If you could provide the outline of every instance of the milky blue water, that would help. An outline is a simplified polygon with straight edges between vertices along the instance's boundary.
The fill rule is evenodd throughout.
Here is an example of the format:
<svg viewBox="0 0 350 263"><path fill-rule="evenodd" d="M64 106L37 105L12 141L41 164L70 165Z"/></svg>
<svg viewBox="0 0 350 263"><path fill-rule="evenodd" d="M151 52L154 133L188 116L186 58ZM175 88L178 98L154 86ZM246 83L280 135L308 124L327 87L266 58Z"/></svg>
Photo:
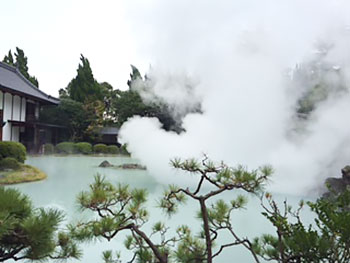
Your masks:
<svg viewBox="0 0 350 263"><path fill-rule="evenodd" d="M147 171L141 170L122 170L110 168L99 168L98 166L104 159L115 165L126 163L135 163L139 161L128 157L117 157L113 156L105 157L68 156L64 157L50 156L44 156L42 157L29 157L26 163L37 167L44 171L48 176L47 180L39 182L28 183L11 186L17 188L29 196L37 207L56 207L65 211L67 218L67 222L74 222L87 219L91 216L89 213L81 213L77 206L76 197L79 192L88 189L89 184L93 182L95 175L99 173L104 176L109 180L116 183L125 183L137 188L146 188L149 193L149 199L148 206L150 213L150 221L155 222L160 220L164 222L173 229L182 224L188 224L194 229L199 230L201 223L194 217L199 208L196 202L188 202L174 217L169 218L158 209L156 201L161 195L166 185L159 184ZM273 233L273 228L266 219L262 216L259 202L254 196L249 196L249 201L246 209L234 212L232 216L233 225L238 234L244 237L246 236L251 238L259 236L263 233ZM74 262L95 263L102 262L101 257L102 251L109 249L117 250L121 251L123 262L125 262L131 258L130 252L125 249L123 243L124 235L123 233L110 242L105 241L82 245L84 255L81 260L71 260L68 262ZM227 263L232 262L245 263L254 262L250 254L242 247L238 247L226 250L213 262ZM300 197L292 196L274 195L277 200L282 201L286 198L291 205L299 203ZM228 193L222 197L227 200L235 196L235 193ZM143 227L145 232L149 232L153 224L149 223ZM305 211L306 221L311 218L310 213ZM229 237L223 237L223 240L227 239Z"/></svg>

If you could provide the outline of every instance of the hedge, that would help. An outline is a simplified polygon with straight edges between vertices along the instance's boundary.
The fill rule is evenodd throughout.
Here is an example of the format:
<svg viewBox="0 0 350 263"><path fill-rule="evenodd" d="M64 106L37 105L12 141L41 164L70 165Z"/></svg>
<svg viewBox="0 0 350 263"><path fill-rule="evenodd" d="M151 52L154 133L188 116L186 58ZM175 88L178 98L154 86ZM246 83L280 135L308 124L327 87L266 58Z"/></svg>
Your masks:
<svg viewBox="0 0 350 263"><path fill-rule="evenodd" d="M108 149L107 145L103 144L97 144L93 146L93 149L94 153L108 153Z"/></svg>
<svg viewBox="0 0 350 263"><path fill-rule="evenodd" d="M18 142L5 141L1 141L3 142L0 142L0 160L6 158L6 157L10 157L15 159L19 162L24 163L24 162L26 158L26 149L24 145Z"/></svg>
<svg viewBox="0 0 350 263"><path fill-rule="evenodd" d="M62 142L58 144L57 143L55 150L56 148L56 152L59 153L67 154L71 154L76 152L75 143L71 142Z"/></svg>
<svg viewBox="0 0 350 263"><path fill-rule="evenodd" d="M92 153L92 145L90 143L84 142L80 142L75 144L75 149L77 153L85 154L89 154Z"/></svg>
<svg viewBox="0 0 350 263"><path fill-rule="evenodd" d="M54 145L53 145L49 143L45 144L44 143L43 153L46 154L53 154L55 150Z"/></svg>
<svg viewBox="0 0 350 263"><path fill-rule="evenodd" d="M9 157L7 157L1 160L0 161L0 170L10 169L14 170L18 170L21 166L21 165L15 158Z"/></svg>
<svg viewBox="0 0 350 263"><path fill-rule="evenodd" d="M113 154L118 154L119 152L119 148L115 145L110 145L106 147L108 148L107 149L108 153Z"/></svg>

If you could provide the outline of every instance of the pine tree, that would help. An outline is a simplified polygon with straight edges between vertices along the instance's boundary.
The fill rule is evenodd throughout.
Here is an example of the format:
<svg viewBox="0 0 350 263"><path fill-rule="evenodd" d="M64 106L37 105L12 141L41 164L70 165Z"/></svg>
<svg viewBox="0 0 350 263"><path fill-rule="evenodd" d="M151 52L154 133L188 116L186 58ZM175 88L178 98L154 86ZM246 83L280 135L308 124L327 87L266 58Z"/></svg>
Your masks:
<svg viewBox="0 0 350 263"><path fill-rule="evenodd" d="M10 49L7 56L6 54L3 60L3 62L9 65L14 66L15 66L12 53Z"/></svg>
<svg viewBox="0 0 350 263"><path fill-rule="evenodd" d="M67 232L58 232L58 228L64 217L62 213L55 209L35 209L27 196L22 194L18 190L8 188L0 187L0 262L11 260L44 260L50 258L65 259L71 257L78 258L81 254L77 247L68 236Z"/></svg>
<svg viewBox="0 0 350 263"><path fill-rule="evenodd" d="M117 237L120 232L130 231L124 243L126 248L134 252L134 258L129 262L151 262L168 263L170 258L177 259L173 262L186 263L210 263L226 249L233 246L242 245L250 251L256 263L260 262L250 241L246 238L238 236L233 227L231 217L232 211L244 207L246 200L243 195L239 195L231 200L219 199L224 192L241 191L255 194L260 192L264 183L272 172L271 167L267 166L257 170L249 171L243 167L231 168L224 164L216 165L205 157L201 162L191 159L183 161L179 160L172 161L173 167L196 176L198 180L197 186L193 188L170 185L158 202L159 206L170 216L177 212L179 205L183 204L188 199L194 200L199 205L198 218L203 226L199 234L194 234L188 226L184 225L179 226L175 233L169 233L169 228L162 222L158 222L153 225L151 233L144 232L143 227L149 220L149 213L146 208L147 192L143 189L132 189L127 185L114 185L98 175L88 191L82 192L78 197L79 205L83 210L87 209L96 213L97 217L87 222L81 222L77 225L70 227L72 237L80 241L88 241L103 238L110 240ZM105 262L118 262L113 256L110 250L104 253ZM222 236L222 232L231 237L233 241L221 244L219 237Z"/></svg>

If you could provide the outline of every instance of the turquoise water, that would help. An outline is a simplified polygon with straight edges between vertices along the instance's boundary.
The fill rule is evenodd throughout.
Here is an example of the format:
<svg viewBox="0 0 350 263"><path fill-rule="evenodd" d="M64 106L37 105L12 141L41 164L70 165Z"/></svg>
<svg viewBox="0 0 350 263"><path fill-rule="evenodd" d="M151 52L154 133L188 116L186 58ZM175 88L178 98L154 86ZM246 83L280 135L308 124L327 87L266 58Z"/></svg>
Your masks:
<svg viewBox="0 0 350 263"><path fill-rule="evenodd" d="M92 183L96 174L100 174L104 176L109 180L113 182L127 183L133 187L140 188L146 188L149 193L149 197L148 208L150 212L150 221L155 222L160 220L164 222L173 229L182 224L188 224L194 229L199 229L201 224L194 218L199 206L194 202L188 202L174 217L169 218L160 211L156 206L156 201L161 195L166 186L157 182L147 171L141 170L122 170L110 168L99 168L98 166L104 159L115 165L126 163L134 163L139 161L126 157L98 157L72 156L66 157L46 156L44 157L29 157L26 163L37 167L47 173L49 179L39 182L27 183L13 186L29 196L37 207L56 207L65 211L67 218L67 222L76 222L80 220L86 219L92 215L79 211L76 201L76 197L79 192L88 189L88 185ZM260 214L261 210L258 200L250 195L247 208L233 213L232 218L235 230L244 237L246 236L251 238L259 236L263 233L272 233L273 229L266 219ZM102 262L101 257L102 251L109 249L118 250L122 252L122 258L124 263L131 258L131 254L123 246L124 235L123 233L110 242L105 241L92 243L83 245L84 256L80 261L72 260L68 262L76 262L93 263ZM242 247L238 247L226 250L214 261L222 263L237 262L241 263L248 262L254 262L250 254ZM291 196L275 195L276 199L282 201L287 198L289 203L293 205L299 202L300 197ZM227 193L222 197L227 200L234 197L235 193ZM143 227L146 232L151 229L152 224L148 223ZM309 219L310 215L306 212L306 218Z"/></svg>

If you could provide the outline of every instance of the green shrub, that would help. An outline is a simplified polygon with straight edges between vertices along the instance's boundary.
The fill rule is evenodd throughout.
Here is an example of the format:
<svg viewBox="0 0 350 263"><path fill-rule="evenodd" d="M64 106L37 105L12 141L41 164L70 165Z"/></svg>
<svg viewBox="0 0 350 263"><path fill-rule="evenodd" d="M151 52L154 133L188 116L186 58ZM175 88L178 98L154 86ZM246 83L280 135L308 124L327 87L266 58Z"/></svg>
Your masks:
<svg viewBox="0 0 350 263"><path fill-rule="evenodd" d="M75 148L75 144L72 142L62 142L56 145L56 152L59 153L67 154L71 154L76 152Z"/></svg>
<svg viewBox="0 0 350 263"><path fill-rule="evenodd" d="M17 170L21 167L21 165L15 158L9 157L3 158L5 159L0 160L0 170L10 169Z"/></svg>
<svg viewBox="0 0 350 263"><path fill-rule="evenodd" d="M120 154L126 155L130 155L130 154L127 149L127 144L123 144L120 148Z"/></svg>
<svg viewBox="0 0 350 263"><path fill-rule="evenodd" d="M54 145L53 145L49 143L45 144L44 143L43 149L43 153L46 154L53 154L54 152Z"/></svg>
<svg viewBox="0 0 350 263"><path fill-rule="evenodd" d="M107 145L108 153L113 154L118 154L119 152L119 148L115 145L109 145L108 147Z"/></svg>
<svg viewBox="0 0 350 263"><path fill-rule="evenodd" d="M24 145L18 142L17 142L4 141L0 142L0 160L5 158L7 157L11 157L15 159L19 162L24 163L24 162L26 158L26 149Z"/></svg>
<svg viewBox="0 0 350 263"><path fill-rule="evenodd" d="M107 145L103 144L97 144L93 146L93 149L94 153L108 153L108 149Z"/></svg>
<svg viewBox="0 0 350 263"><path fill-rule="evenodd" d="M92 153L92 145L90 143L84 142L80 142L75 144L75 149L77 153L85 154L89 154Z"/></svg>

